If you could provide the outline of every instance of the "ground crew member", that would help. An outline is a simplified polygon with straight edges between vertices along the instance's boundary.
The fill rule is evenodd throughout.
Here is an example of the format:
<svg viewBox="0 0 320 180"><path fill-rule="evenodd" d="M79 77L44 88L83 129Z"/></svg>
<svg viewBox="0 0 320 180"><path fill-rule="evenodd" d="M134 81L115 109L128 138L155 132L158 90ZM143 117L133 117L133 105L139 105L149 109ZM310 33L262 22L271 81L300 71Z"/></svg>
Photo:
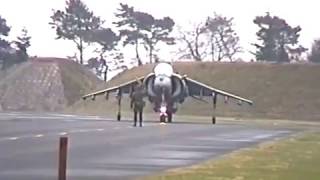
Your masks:
<svg viewBox="0 0 320 180"><path fill-rule="evenodd" d="M137 124L137 117L139 113L139 123L140 127L142 127L143 115L143 109L145 106L145 101L143 99L145 94L144 87L142 84L138 84L134 90L131 96L131 100L130 105L131 109L133 109L134 113L134 126L138 125Z"/></svg>

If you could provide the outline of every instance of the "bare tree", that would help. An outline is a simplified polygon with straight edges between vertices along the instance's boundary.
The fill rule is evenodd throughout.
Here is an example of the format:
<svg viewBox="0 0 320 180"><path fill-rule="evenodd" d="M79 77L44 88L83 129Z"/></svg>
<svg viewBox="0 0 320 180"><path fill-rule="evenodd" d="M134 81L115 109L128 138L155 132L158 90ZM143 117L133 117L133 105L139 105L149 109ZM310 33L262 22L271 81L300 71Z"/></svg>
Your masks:
<svg viewBox="0 0 320 180"><path fill-rule="evenodd" d="M228 18L218 14L214 12L214 17L208 17L205 23L200 23L195 26L193 30L189 31L183 31L179 30L180 36L179 40L185 44L185 48L178 51L183 54L179 59L185 58L194 59L197 61L201 61L209 55L211 56L212 61L220 61L226 58L230 61L233 61L234 57L237 53L242 52L242 49L239 44L239 38L237 34L233 29L233 18Z"/></svg>
<svg viewBox="0 0 320 180"><path fill-rule="evenodd" d="M209 41L212 61L216 61L214 60L220 61L224 58L228 58L231 62L232 61L235 54L241 52L241 48L239 44L239 38L237 34L233 29L233 22L232 24L233 18L228 18L223 16L216 13L214 13L214 17L208 17L206 23L206 29L209 36Z"/></svg>
<svg viewBox="0 0 320 180"><path fill-rule="evenodd" d="M207 55L206 51L207 47L207 42L201 37L206 33L206 29L204 23L200 23L196 25L194 30L188 31L182 31L180 27L179 30L180 37L177 39L182 42L185 46L183 49L179 49L179 54L182 54L179 59L183 59L185 58L189 59L193 59L197 61L202 61Z"/></svg>

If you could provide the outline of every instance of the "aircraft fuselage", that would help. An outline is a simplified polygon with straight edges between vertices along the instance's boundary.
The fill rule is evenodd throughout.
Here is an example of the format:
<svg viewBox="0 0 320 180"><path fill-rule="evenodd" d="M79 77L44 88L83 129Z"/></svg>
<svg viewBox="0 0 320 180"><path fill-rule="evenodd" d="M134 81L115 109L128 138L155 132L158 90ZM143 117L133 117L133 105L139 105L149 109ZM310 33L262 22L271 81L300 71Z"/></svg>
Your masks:
<svg viewBox="0 0 320 180"><path fill-rule="evenodd" d="M167 63L160 63L155 66L153 73L148 76L144 81L147 92L149 99L154 105L154 112L161 112L161 108L163 109L165 105L167 111L170 113L175 113L177 110L177 103L180 102L180 103L184 100L186 92L186 88L181 77L174 73L171 65Z"/></svg>

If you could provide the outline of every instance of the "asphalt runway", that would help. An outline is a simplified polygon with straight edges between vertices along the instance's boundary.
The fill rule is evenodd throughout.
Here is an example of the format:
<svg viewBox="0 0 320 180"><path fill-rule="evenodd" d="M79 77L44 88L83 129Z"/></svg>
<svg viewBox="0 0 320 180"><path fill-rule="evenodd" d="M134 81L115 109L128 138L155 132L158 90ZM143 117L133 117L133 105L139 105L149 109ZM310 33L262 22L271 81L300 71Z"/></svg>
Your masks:
<svg viewBox="0 0 320 180"><path fill-rule="evenodd" d="M246 125L223 123L214 125L195 123L181 123L162 125L155 122L145 122L142 128L138 127L134 128L131 121L118 122L113 120L106 120L93 116L87 117L67 115L43 114L3 113L0 116L0 180L56 180L58 171L58 148L60 136L69 136L67 180L85 180L130 179L158 172L172 168L186 166L206 160L215 158L238 149L252 146L264 141L283 137L293 132L285 129L270 129Z"/></svg>

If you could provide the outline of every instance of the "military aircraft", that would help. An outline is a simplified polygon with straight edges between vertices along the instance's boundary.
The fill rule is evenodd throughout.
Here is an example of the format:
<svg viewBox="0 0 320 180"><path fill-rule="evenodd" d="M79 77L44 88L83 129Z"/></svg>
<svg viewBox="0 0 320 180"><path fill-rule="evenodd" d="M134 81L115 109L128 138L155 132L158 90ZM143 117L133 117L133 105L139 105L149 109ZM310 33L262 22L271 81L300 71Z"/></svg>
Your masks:
<svg viewBox="0 0 320 180"><path fill-rule="evenodd" d="M207 85L190 78L185 75L181 75L174 72L173 66L170 63L162 62L155 65L152 72L144 76L140 77L119 85L88 94L82 97L84 100L91 97L93 101L97 95L105 95L107 100L109 96L109 93L116 92L118 101L118 107L117 120L120 121L121 117L121 99L124 94L128 94L130 95L134 92L134 87L140 83L144 86L146 96L154 108L153 108L155 112L159 113L160 122L165 122L167 118L167 123L171 123L173 114L177 112L177 103L182 104L185 100L189 96L194 98L198 100L203 100L203 97L212 97L212 102L213 108L212 123L215 124L216 122L215 112L217 101L217 96L219 95L224 96L226 104L229 98L237 100L239 105L240 105L244 102L252 106L253 102L252 101L216 88Z"/></svg>

